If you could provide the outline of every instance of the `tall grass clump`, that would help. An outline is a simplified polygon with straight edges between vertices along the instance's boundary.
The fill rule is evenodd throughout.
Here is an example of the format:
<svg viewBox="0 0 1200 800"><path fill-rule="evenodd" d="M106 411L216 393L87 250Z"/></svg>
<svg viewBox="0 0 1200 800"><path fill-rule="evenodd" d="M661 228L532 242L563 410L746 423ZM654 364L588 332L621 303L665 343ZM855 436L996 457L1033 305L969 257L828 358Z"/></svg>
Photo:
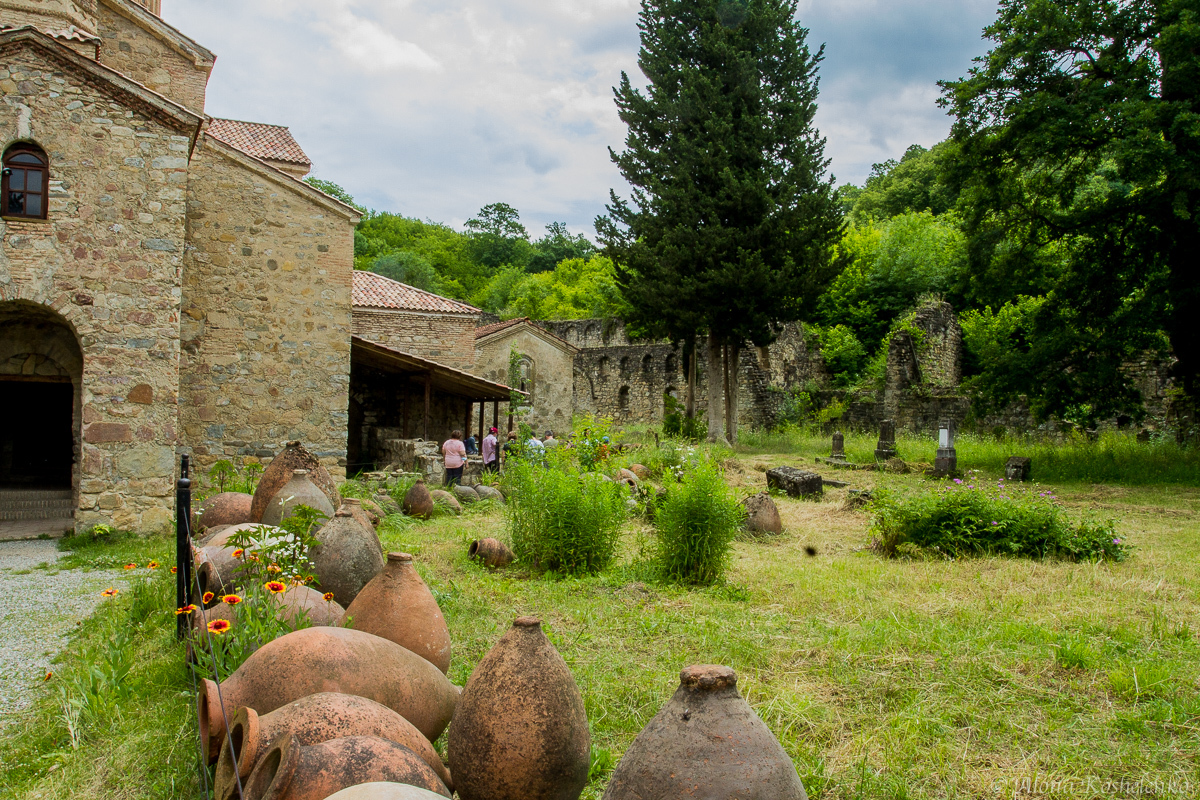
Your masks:
<svg viewBox="0 0 1200 800"><path fill-rule="evenodd" d="M1070 560L1124 560L1130 548L1118 534L1112 522L1071 521L1051 493L1007 484L1001 479L994 484L977 477L966 481L958 480L918 494L903 494L880 489L873 504L874 518L870 529L877 547L886 554L894 556L901 548L908 547L952 557L988 554L1039 558L1052 557Z"/></svg>
<svg viewBox="0 0 1200 800"><path fill-rule="evenodd" d="M706 585L718 582L723 578L729 558L731 544L744 519L744 512L718 467L710 461L704 460L683 475L679 483L668 485L666 497L656 511L655 521L658 534L655 558L662 578L667 581L696 585Z"/></svg>
<svg viewBox="0 0 1200 800"><path fill-rule="evenodd" d="M537 570L571 574L593 573L606 569L615 555L621 527L627 516L626 497L622 486L594 472L582 472L567 465L551 468L524 462L516 462L506 471L505 483L508 494L505 510L513 551L519 561Z"/></svg>

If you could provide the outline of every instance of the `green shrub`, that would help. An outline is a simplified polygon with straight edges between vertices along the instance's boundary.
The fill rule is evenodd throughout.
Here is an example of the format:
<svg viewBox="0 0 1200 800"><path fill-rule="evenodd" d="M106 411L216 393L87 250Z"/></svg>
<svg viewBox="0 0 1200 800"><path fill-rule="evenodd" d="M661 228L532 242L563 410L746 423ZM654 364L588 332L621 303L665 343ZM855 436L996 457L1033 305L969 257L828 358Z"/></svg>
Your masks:
<svg viewBox="0 0 1200 800"><path fill-rule="evenodd" d="M679 483L669 485L666 496L656 511L655 520L658 536L656 560L661 575L665 580L687 584L708 585L722 580L727 565L732 541L738 532L744 518L744 512L730 488L726 484L719 468L709 461L704 460L684 475Z"/></svg>
<svg viewBox="0 0 1200 800"><path fill-rule="evenodd" d="M593 472L580 472L569 467L548 469L536 464L516 462L506 470L504 481L508 496L505 510L514 553L518 560L534 569L573 574L598 572L606 568L614 557L622 524L627 516L626 496L623 487Z"/></svg>
<svg viewBox="0 0 1200 800"><path fill-rule="evenodd" d="M664 392L664 420L662 430L664 436L681 438L694 441L702 441L707 437L707 422L698 416L691 418L686 417L686 406L670 394Z"/></svg>
<svg viewBox="0 0 1200 800"><path fill-rule="evenodd" d="M1057 557L1072 560L1124 560L1130 548L1116 532L1112 522L1071 522L1052 493L1006 484L1002 479L993 484L977 477L964 481L957 479L938 488L915 495L903 495L879 489L873 504L874 518L871 528L879 547L889 555L895 555L899 547L910 546L952 557L987 554L1033 557Z"/></svg>

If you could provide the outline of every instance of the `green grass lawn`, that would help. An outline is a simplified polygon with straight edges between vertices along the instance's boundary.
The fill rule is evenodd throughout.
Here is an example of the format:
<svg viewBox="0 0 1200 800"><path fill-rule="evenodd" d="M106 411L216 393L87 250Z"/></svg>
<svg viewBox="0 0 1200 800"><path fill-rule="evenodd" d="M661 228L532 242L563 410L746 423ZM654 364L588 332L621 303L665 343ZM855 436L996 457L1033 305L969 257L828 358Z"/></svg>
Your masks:
<svg viewBox="0 0 1200 800"><path fill-rule="evenodd" d="M627 525L617 566L596 577L559 580L536 577L518 568L491 575L467 559L467 545L474 538L505 535L503 514L495 507L388 529L382 536L385 549L411 551L445 612L455 646L450 678L459 685L518 615L535 613L568 663L582 692L593 732L593 777L584 797L599 798L610 771L632 740L675 690L682 666L717 662L737 669L741 691L780 739L814 798L970 798L1032 796L1022 786L1050 788L1043 796L1092 798L1119 795L1121 786L1159 787L1159 796L1200 797L1200 488L1176 486L1097 486L1078 481L1052 486L1073 512L1113 517L1136 550L1119 565L997 559L888 561L865 549L868 515L843 506L846 490L830 490L821 502L777 499L787 532L780 538L738 541L727 584L697 591L655 584L638 559L652 531L638 522ZM190 683L173 636L169 576L160 573L148 589L120 594L83 625L31 714L6 730L0 749L0 785L16 798L158 798L199 796ZM118 644L137 656L112 713L95 715L72 740L58 693L89 663L101 663ZM746 494L763 488L766 467L787 463L812 468L819 441L810 447L753 445L726 462L727 479ZM81 548L71 560L82 568L98 559L169 562L167 542L126 540ZM862 488L883 484L920 490L919 476L827 471ZM852 459L864 443L851 440Z"/></svg>

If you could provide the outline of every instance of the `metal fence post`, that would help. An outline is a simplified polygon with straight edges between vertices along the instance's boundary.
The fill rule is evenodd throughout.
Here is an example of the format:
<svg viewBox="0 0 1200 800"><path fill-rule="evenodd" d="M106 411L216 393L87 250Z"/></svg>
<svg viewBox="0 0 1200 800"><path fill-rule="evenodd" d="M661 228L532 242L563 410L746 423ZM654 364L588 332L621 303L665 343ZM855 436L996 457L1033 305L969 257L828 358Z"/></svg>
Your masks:
<svg viewBox="0 0 1200 800"><path fill-rule="evenodd" d="M189 456L185 454L181 458L181 470L176 492L177 508L176 543L176 583L177 607L182 608L192 603L192 562L190 529L191 501L191 482L189 478ZM183 640L188 633L191 616L187 614L182 614L177 617L177 638Z"/></svg>

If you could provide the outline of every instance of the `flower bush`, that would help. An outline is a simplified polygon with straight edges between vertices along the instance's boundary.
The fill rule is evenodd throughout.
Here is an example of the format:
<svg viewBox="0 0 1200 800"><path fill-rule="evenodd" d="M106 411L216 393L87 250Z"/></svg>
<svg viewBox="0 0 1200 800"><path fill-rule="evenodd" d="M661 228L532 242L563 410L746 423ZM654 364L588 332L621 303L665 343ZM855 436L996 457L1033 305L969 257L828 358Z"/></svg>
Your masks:
<svg viewBox="0 0 1200 800"><path fill-rule="evenodd" d="M934 490L912 495L877 489L872 506L874 518L870 529L877 547L890 557L906 546L953 557L983 554L1009 555L1036 558L1054 557L1072 560L1124 560L1131 547L1118 535L1112 522L1071 521L1051 491L1008 484L1002 479L994 483L979 478L957 479Z"/></svg>

